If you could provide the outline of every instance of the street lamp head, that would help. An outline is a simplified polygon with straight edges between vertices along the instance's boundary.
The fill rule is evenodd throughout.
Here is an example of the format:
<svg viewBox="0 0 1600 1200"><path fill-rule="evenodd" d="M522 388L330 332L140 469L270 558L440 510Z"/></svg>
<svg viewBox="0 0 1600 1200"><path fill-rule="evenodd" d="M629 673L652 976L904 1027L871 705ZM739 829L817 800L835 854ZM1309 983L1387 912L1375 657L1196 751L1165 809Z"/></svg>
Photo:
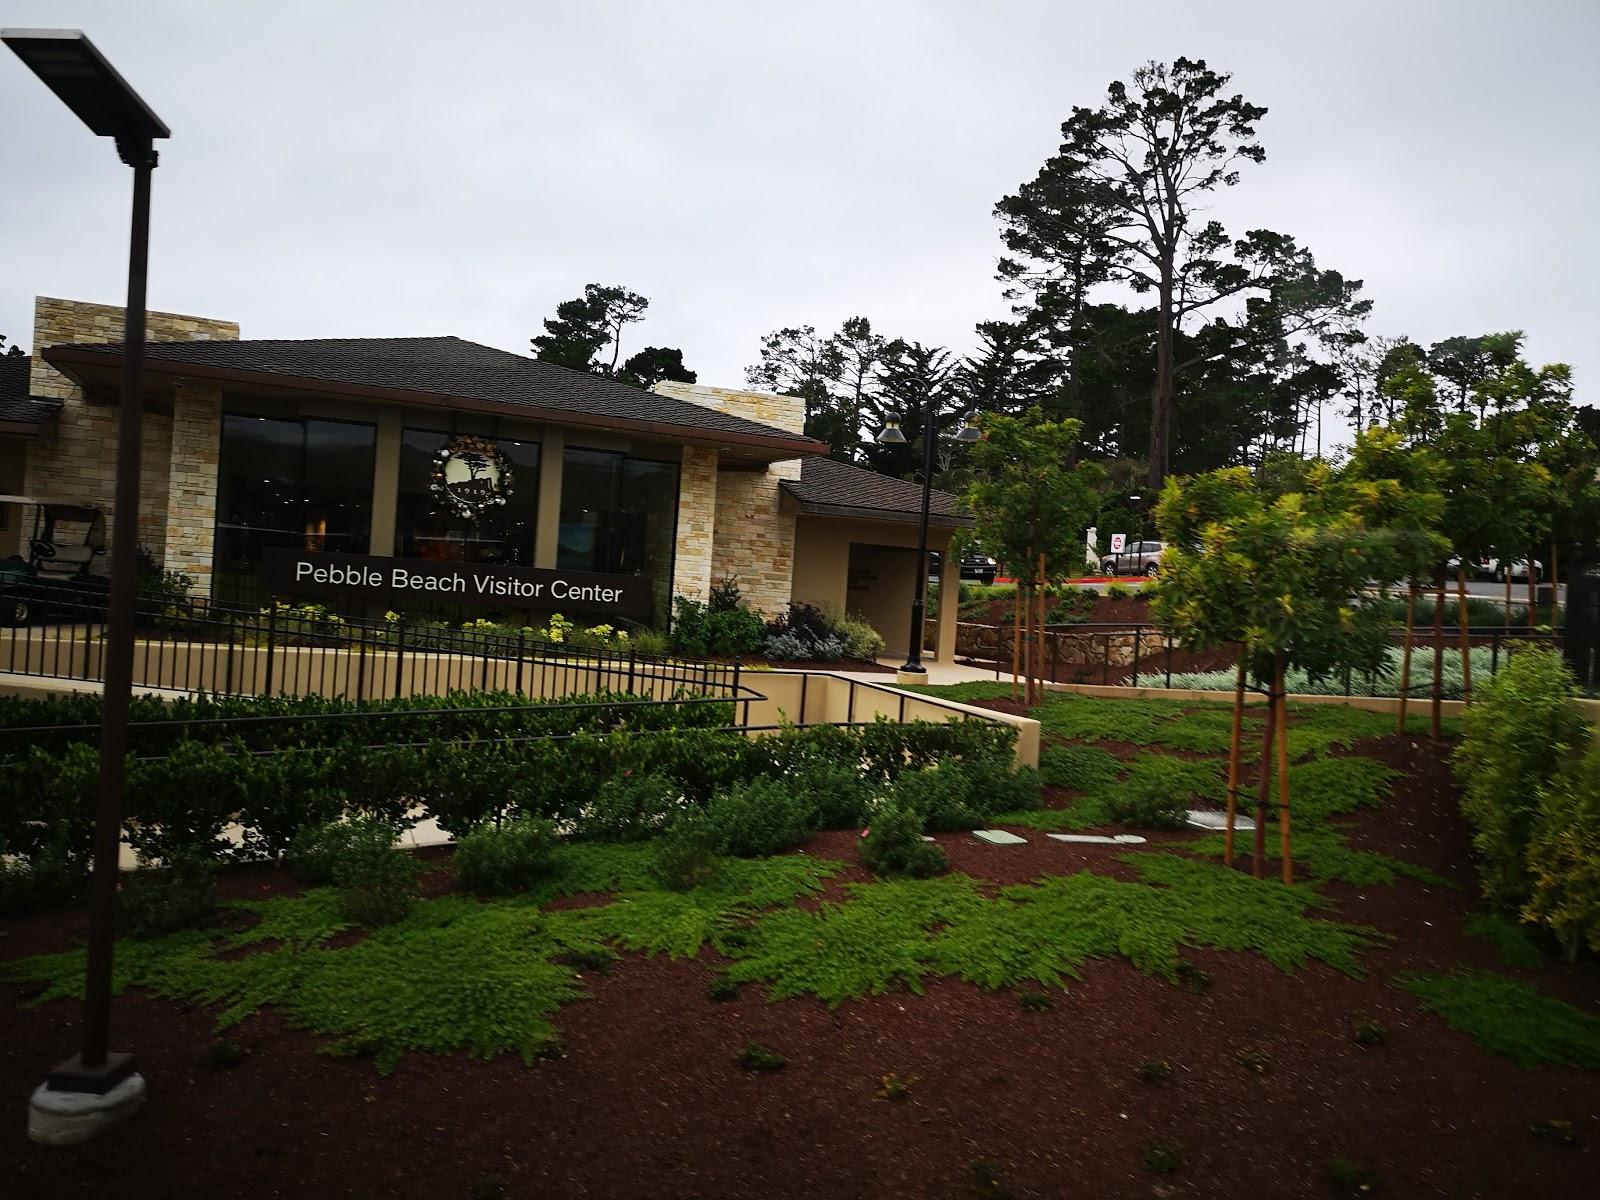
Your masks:
<svg viewBox="0 0 1600 1200"><path fill-rule="evenodd" d="M169 137L171 132L80 30L2 29L0 38L96 135L124 139L148 140Z"/></svg>
<svg viewBox="0 0 1600 1200"><path fill-rule="evenodd" d="M904 434L901 430L899 421L894 419L887 419L883 430L879 433L876 440L881 444L890 445L906 444L907 440Z"/></svg>
<svg viewBox="0 0 1600 1200"><path fill-rule="evenodd" d="M956 435L955 440L962 443L974 443L982 440L983 435L981 430L969 416L964 422L962 427Z"/></svg>

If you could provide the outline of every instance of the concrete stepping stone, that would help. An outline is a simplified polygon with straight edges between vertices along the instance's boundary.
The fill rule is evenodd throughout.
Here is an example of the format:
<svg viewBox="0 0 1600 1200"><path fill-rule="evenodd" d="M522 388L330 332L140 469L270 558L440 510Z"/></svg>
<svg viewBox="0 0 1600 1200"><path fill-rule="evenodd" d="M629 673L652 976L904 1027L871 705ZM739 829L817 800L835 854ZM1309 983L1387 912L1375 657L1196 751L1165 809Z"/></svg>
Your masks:
<svg viewBox="0 0 1600 1200"><path fill-rule="evenodd" d="M1147 839L1141 836L1128 834L1110 835L1112 836L1097 835L1057 833L1048 833L1047 837L1061 842L1081 844L1129 845L1146 843Z"/></svg>
<svg viewBox="0 0 1600 1200"><path fill-rule="evenodd" d="M1218 832L1225 831L1227 824L1226 812L1213 810L1189 810L1187 816L1187 824L1196 828ZM1255 828L1253 820L1241 814L1236 814L1234 824L1235 830L1253 832Z"/></svg>
<svg viewBox="0 0 1600 1200"><path fill-rule="evenodd" d="M1028 840L1004 830L975 830L972 835L979 840L990 844L1004 846L1026 844Z"/></svg>

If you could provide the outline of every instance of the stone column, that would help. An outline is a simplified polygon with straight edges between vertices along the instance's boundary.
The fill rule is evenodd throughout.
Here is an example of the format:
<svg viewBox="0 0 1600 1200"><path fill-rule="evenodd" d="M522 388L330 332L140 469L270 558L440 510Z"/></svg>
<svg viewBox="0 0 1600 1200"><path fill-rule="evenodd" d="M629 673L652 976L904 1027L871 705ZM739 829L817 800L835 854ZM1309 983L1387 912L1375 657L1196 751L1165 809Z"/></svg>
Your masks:
<svg viewBox="0 0 1600 1200"><path fill-rule="evenodd" d="M715 448L685 445L681 464L674 569L674 590L675 594L702 601L708 600L710 593L718 484L718 455Z"/></svg>
<svg viewBox="0 0 1600 1200"><path fill-rule="evenodd" d="M181 571L192 580L197 595L211 595L220 449L222 393L219 386L184 381L175 386L166 512L164 561L168 569Z"/></svg>

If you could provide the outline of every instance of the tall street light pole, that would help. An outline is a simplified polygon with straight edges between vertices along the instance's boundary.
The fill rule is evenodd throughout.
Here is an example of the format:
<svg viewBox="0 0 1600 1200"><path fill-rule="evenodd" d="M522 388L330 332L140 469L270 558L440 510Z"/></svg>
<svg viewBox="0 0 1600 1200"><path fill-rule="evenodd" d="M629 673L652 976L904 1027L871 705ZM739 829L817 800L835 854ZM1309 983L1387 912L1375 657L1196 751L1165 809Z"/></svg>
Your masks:
<svg viewBox="0 0 1600 1200"><path fill-rule="evenodd" d="M938 426L933 396L926 396L924 405L925 415L923 434L924 447L918 545L907 662L896 673L926 676L926 671L921 660L924 637L925 613L925 590L927 571L927 547L930 518L932 479L935 470ZM878 443L887 445L905 444L907 440L898 421L889 420L878 436ZM967 443L981 440L981 431L968 420L956 435L956 442ZM959 580L959 567L955 575Z"/></svg>
<svg viewBox="0 0 1600 1200"><path fill-rule="evenodd" d="M151 176L158 160L153 141L171 136L169 130L81 31L5 29L0 38L96 135L113 138L121 161L134 170L133 200L117 448L99 772L97 784L81 1051L57 1066L35 1093L30 1108L29 1133L34 1140L62 1145L89 1139L128 1118L142 1103L146 1087L131 1053L111 1051L109 1031L116 900L132 668L146 320L146 293Z"/></svg>

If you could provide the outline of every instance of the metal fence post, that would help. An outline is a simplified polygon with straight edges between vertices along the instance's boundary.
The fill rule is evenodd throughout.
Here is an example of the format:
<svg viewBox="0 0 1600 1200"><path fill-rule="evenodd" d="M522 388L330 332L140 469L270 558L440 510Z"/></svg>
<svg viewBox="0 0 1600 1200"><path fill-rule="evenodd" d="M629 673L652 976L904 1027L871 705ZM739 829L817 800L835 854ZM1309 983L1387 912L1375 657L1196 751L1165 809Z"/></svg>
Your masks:
<svg viewBox="0 0 1600 1200"><path fill-rule="evenodd" d="M275 655L276 605L274 602L268 610L267 648L264 695L273 695Z"/></svg>
<svg viewBox="0 0 1600 1200"><path fill-rule="evenodd" d="M405 637L406 627L403 619L396 623L396 644L395 673L393 691L394 697L398 699L402 694L402 682L405 664Z"/></svg>

